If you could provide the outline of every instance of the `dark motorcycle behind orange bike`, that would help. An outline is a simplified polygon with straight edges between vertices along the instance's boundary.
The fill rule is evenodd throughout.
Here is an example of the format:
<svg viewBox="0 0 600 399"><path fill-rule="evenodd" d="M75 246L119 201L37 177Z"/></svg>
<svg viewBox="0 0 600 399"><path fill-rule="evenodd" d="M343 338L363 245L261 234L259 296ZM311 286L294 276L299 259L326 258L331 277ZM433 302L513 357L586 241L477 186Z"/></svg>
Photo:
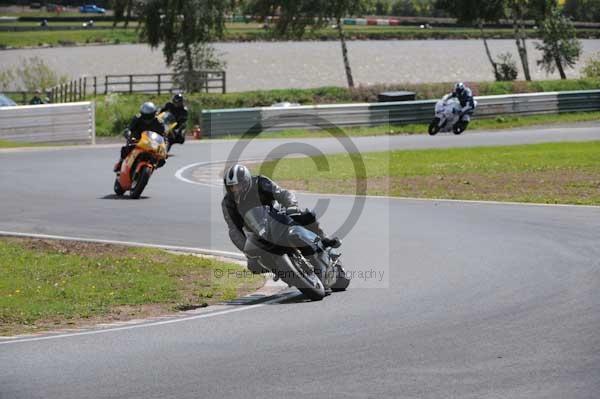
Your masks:
<svg viewBox="0 0 600 399"><path fill-rule="evenodd" d="M114 190L117 195L123 195L125 192L130 191L130 197L134 199L139 199L151 176L156 169L164 165L167 155L167 149L165 140L160 134L150 131L146 131L141 134L140 139L131 143L134 147L123 161L120 169L117 173L114 185Z"/></svg>
<svg viewBox="0 0 600 399"><path fill-rule="evenodd" d="M183 144L185 141L185 133L179 129L176 128L178 124L174 115L168 111L164 111L157 115L157 119L164 124L165 128L165 134L166 148L168 153L171 148L172 144L177 143Z"/></svg>

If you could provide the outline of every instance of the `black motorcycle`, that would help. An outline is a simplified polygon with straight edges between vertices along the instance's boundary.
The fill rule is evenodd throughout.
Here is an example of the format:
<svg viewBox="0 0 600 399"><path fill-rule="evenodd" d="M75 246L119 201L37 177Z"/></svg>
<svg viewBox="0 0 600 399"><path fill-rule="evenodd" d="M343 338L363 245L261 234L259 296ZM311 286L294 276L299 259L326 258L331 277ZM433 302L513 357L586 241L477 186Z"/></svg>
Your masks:
<svg viewBox="0 0 600 399"><path fill-rule="evenodd" d="M164 124L165 128L165 137L167 145L167 152L169 152L172 145L176 143L181 144L185 144L185 133L184 129L179 128L175 116L167 111L165 111L157 115L158 120Z"/></svg>
<svg viewBox="0 0 600 399"><path fill-rule="evenodd" d="M248 257L255 258L266 271L273 273L276 279L280 279L289 285L297 288L308 298L315 301L321 300L332 292L343 291L349 286L350 282L341 263L341 253L331 248L324 248L318 236L304 227L294 222L292 218L298 210L294 208L287 209L283 208L279 209L268 206L261 206L250 209L244 216L246 226L245 231L247 239L244 251Z"/></svg>

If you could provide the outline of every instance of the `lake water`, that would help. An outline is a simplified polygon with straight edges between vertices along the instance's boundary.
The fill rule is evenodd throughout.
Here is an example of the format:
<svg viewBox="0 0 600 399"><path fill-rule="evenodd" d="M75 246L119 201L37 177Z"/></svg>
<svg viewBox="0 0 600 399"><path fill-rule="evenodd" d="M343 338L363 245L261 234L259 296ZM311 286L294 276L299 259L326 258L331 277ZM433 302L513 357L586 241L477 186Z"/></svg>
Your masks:
<svg viewBox="0 0 600 399"><path fill-rule="evenodd" d="M391 40L387 41L353 41L348 43L350 60L356 83L361 84L413 82L468 81L494 80L481 40L441 40L407 41ZM219 43L215 45L227 63L227 81L228 91L240 91L292 87L303 88L333 85L343 87L346 83L339 42L312 42L275 42ZM152 50L145 44L10 50L0 51L0 70L19 63L19 58L38 56L58 72L76 78L84 75L93 76L103 76L109 74L148 73L168 72L160 49ZM583 40L584 55L574 70L568 70L568 77L577 77L585 59L591 55L600 52L600 40ZM538 68L535 61L541 56L533 47L533 41L529 41L530 65L534 79L558 78L557 74L549 76ZM513 40L491 40L490 46L493 53L511 52L520 65ZM521 72L519 78L524 78Z"/></svg>

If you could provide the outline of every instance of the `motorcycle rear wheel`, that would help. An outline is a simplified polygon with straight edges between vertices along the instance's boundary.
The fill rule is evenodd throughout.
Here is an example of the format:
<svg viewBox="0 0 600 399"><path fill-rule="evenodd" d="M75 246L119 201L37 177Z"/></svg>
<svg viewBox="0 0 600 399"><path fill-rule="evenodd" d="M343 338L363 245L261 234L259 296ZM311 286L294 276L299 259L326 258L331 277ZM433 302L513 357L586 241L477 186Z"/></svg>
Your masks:
<svg viewBox="0 0 600 399"><path fill-rule="evenodd" d="M435 117L429 125L428 130L429 135L435 135L440 131L440 127L439 125L440 119Z"/></svg>
<svg viewBox="0 0 600 399"><path fill-rule="evenodd" d="M130 196L133 199L139 199L143 191L149 180L151 173L148 167L144 166L141 169L138 175L134 180L133 185L131 189Z"/></svg>

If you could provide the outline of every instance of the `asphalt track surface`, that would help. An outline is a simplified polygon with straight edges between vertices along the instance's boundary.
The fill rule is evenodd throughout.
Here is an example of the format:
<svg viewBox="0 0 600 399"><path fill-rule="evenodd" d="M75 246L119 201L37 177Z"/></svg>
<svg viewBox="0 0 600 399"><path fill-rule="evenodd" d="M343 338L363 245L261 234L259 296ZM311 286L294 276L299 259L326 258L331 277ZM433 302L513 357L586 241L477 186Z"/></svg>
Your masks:
<svg viewBox="0 0 600 399"><path fill-rule="evenodd" d="M233 311L140 328L108 330L98 334L61 336L43 340L0 342L0 398L283 398L345 397L356 398L597 398L600 390L600 208L368 198L355 226L343 241L345 265L358 276L348 292L335 294L318 303L303 302L300 296L259 306L230 306ZM0 230L198 247L232 251L220 213L221 188L189 183L174 177L176 171L194 163L224 161L235 142L229 140L176 146L166 166L153 176L141 200L116 199L111 195L116 147L0 151L0 205ZM511 144L529 142L600 139L597 123L581 127L467 134L463 136L367 138L353 140L360 150ZM347 218L355 198L348 196L332 196L322 219L327 230L334 230ZM263 158L285 140L253 140L244 153L243 159ZM299 141L325 153L342 150L333 139ZM319 196L299 195L304 205L312 205ZM188 180L201 165L182 171L181 178Z"/></svg>

